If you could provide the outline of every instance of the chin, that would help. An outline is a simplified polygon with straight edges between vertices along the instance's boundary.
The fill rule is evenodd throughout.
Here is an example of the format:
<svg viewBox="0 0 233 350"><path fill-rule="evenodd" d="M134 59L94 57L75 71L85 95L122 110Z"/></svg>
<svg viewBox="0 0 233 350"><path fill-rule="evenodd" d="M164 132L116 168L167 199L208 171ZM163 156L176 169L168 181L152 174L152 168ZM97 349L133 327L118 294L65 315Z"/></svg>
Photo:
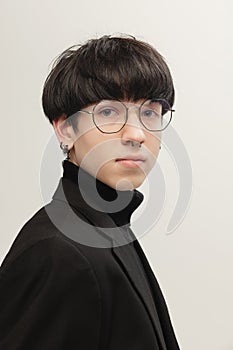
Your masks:
<svg viewBox="0 0 233 350"><path fill-rule="evenodd" d="M141 179L136 179L138 180L126 178L121 178L114 182L114 183L108 185L118 190L123 191L133 190L141 186L144 181L145 178Z"/></svg>

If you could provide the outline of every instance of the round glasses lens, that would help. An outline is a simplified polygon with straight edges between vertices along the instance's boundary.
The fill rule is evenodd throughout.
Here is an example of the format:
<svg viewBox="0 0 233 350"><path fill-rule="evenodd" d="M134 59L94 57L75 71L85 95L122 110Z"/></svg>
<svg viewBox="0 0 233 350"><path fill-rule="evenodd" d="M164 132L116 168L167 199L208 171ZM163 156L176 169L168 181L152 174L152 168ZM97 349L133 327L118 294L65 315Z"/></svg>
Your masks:
<svg viewBox="0 0 233 350"><path fill-rule="evenodd" d="M171 110L170 106L167 101L161 99L153 100L154 99L145 101L141 107L140 112L140 118L143 125L148 129L152 131L158 131L163 129L166 128L169 123L171 119Z"/></svg>
<svg viewBox="0 0 233 350"><path fill-rule="evenodd" d="M96 126L104 132L116 132L120 130L124 124L125 123L126 113L125 107L118 101L104 100L95 106L93 113L94 113L94 119Z"/></svg>

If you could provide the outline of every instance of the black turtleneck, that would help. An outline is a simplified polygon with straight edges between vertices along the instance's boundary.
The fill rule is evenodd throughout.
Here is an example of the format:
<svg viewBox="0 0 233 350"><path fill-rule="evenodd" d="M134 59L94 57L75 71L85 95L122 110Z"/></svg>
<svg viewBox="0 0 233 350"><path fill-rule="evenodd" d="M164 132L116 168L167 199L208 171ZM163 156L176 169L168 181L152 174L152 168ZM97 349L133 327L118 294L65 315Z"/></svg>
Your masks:
<svg viewBox="0 0 233 350"><path fill-rule="evenodd" d="M135 189L134 190L120 191L113 188L102 182L84 170L83 168L76 165L68 160L64 160L62 164L64 169L63 178L70 180L77 185L77 195L80 195L80 189L84 191L84 193L88 195L88 202L91 197L91 205L93 205L99 208L110 216L117 226L130 226L130 219L132 214L142 202L144 198L143 194ZM150 300L151 307L159 319L155 304L153 301L150 284L145 273L145 271L134 245L136 237L129 232L130 236L130 239L126 245L125 242L121 248L121 254L125 255L125 259L129 259L128 263L131 264L131 271L137 269L137 279L140 284L145 290L145 292ZM117 200L119 200L122 210L113 212L109 212L108 209L111 205L111 203ZM123 205L128 202L128 205ZM98 192L98 195L94 194ZM118 236L118 242L120 241ZM81 176L81 182L80 179L80 174ZM89 205L90 202L86 203Z"/></svg>
<svg viewBox="0 0 233 350"><path fill-rule="evenodd" d="M80 167L68 160L64 160L62 164L63 166L63 177L71 181L77 185L85 193L87 193L89 198L91 198L92 204L97 208L107 213L113 220L117 226L130 225L130 219L132 214L138 207L144 199L144 195L136 189L132 190L122 191L117 190L111 187L97 179ZM113 204L117 202L116 206Z"/></svg>

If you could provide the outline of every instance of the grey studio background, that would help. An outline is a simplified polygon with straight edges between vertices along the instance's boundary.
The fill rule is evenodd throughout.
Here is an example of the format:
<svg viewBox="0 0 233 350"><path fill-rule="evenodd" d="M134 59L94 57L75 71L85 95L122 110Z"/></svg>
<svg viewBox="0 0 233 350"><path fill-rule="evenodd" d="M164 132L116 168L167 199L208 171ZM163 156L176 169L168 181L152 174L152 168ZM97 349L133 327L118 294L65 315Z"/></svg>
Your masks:
<svg viewBox="0 0 233 350"><path fill-rule="evenodd" d="M183 141L191 162L193 174L193 190L190 204L183 221L172 234L166 234L166 228L177 199L179 180L176 167L163 146L158 160L163 172L166 184L166 201L161 215L156 224L140 241L164 292L181 350L233 350L233 326L232 322L233 302L233 279L232 272L233 256L232 203L233 177L232 154L232 55L232 1L223 0L189 1L182 0L168 1L109 1L101 0L97 2L68 0L64 1L46 0L36 1L32 0L10 1L0 0L1 66L1 182L0 193L1 237L0 256L1 262L21 227L44 203L41 193L40 170L46 147L53 134L53 129L43 114L40 100L44 81L50 69L52 60L67 47L104 34L124 33L131 34L154 45L164 56L172 72L176 89L175 113L172 125ZM60 176L61 164L59 163L51 181L55 184ZM57 143L58 159L63 159Z"/></svg>

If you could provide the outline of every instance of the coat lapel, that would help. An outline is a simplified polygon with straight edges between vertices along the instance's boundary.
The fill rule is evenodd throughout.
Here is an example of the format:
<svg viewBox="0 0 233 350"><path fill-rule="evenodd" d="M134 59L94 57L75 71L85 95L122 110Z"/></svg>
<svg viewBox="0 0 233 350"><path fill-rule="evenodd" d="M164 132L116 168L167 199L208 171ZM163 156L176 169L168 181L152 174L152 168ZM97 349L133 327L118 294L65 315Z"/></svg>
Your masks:
<svg viewBox="0 0 233 350"><path fill-rule="evenodd" d="M159 342L162 350L166 350L166 346L164 340L162 330L160 324L160 322L157 311L155 308L155 304L150 291L147 287L147 283L143 274L139 266L137 265L138 263L133 254L126 245L121 246L113 248L113 252L120 264L126 272L128 277L143 303L151 320Z"/></svg>
<svg viewBox="0 0 233 350"><path fill-rule="evenodd" d="M153 297L157 309L158 309L160 317L160 322L162 329L163 335L166 340L167 348L165 349L174 350L179 350L179 346L177 342L176 336L172 325L167 306L158 282L155 276L141 247L138 240L135 240L134 243L135 248L141 261L147 276L150 284Z"/></svg>

